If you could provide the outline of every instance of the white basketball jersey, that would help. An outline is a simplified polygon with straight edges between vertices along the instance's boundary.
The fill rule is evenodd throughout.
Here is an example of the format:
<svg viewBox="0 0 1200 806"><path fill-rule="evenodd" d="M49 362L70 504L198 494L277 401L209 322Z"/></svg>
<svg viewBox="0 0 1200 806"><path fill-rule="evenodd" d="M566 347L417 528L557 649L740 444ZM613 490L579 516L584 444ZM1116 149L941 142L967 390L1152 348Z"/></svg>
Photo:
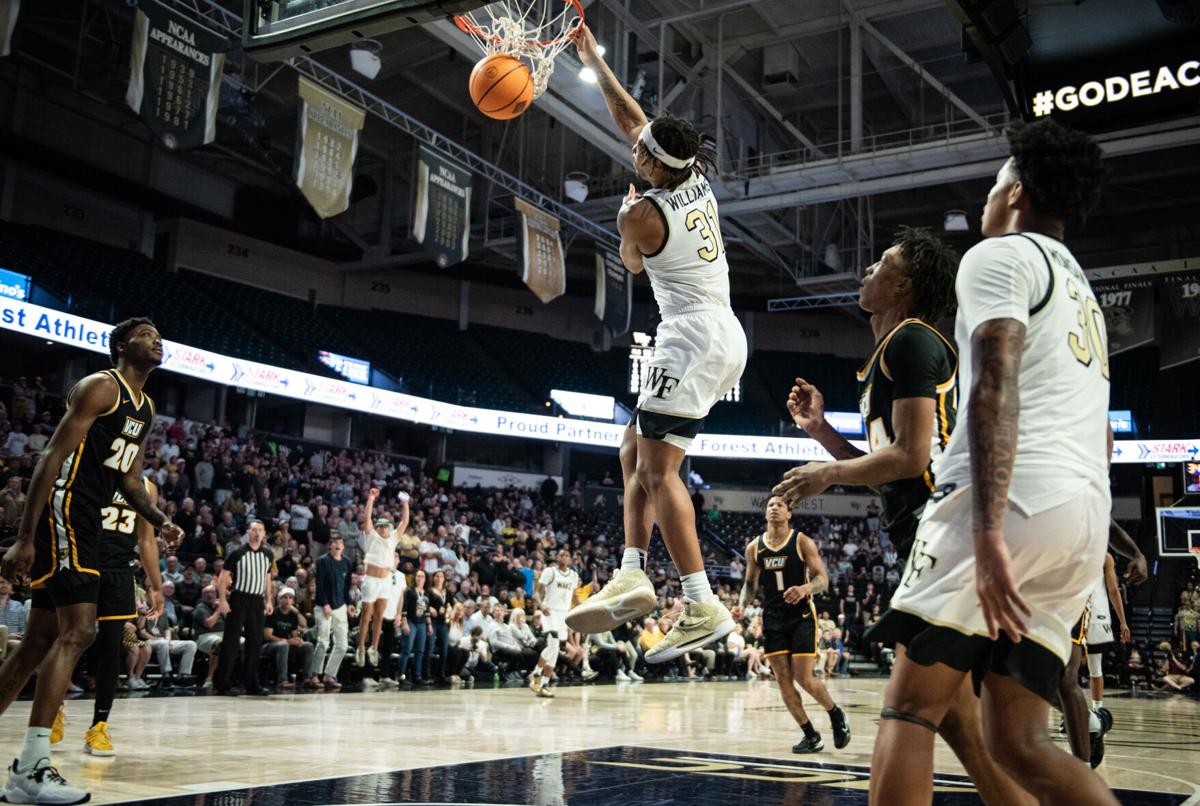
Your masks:
<svg viewBox="0 0 1200 806"><path fill-rule="evenodd" d="M1100 613L1106 621L1110 611L1110 605L1107 588L1104 575L1102 573L1096 580L1092 588L1090 599L1090 606L1093 619Z"/></svg>
<svg viewBox="0 0 1200 806"><path fill-rule="evenodd" d="M986 239L968 251L962 259L955 284L959 306L954 333L960 356L958 422L945 451L933 464L938 484L966 485L972 481L968 451L973 368L971 338L977 327L985 321L1012 318L1027 325L1018 381L1020 402L1017 450L1008 498L1028 516L1063 503L1089 486L1098 494L1109 499L1107 440L1109 392L1108 348L1104 317L1084 273L1069 250L1058 240L1040 234L1022 233Z"/></svg>
<svg viewBox="0 0 1200 806"><path fill-rule="evenodd" d="M565 611L570 609L574 592L579 583L578 574L571 568L565 573L560 571L556 566L550 566L543 571L539 581L547 589L541 602L543 606L552 610L558 610Z"/></svg>
<svg viewBox="0 0 1200 806"><path fill-rule="evenodd" d="M643 264L650 281L656 302L665 313L688 306L701 305L730 306L729 275L726 252L719 225L717 202L708 181L703 175L695 174L673 190L652 189L644 193L642 198L651 200L664 217L665 241L657 252L644 256Z"/></svg>

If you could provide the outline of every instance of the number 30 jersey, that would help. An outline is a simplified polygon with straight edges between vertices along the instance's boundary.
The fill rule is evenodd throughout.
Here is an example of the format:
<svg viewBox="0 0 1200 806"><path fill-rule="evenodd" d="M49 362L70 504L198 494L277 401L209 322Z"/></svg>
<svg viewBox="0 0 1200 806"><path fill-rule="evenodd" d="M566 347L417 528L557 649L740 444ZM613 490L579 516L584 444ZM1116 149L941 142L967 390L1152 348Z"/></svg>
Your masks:
<svg viewBox="0 0 1200 806"><path fill-rule="evenodd" d="M1065 245L1053 238L1035 233L1017 233L983 240L964 255L955 281L958 306L955 335L960 356L958 423L942 456L934 462L933 471L938 483L962 486L972 482L968 448L970 396L974 379L971 340L978 326L991 320L1012 318L1026 326L1018 378L1019 398L1018 435L1009 498L1026 516L1050 509L1092 488L1095 494L1109 498L1107 440L1109 393L1108 343L1103 313L1079 264Z"/></svg>
<svg viewBox="0 0 1200 806"><path fill-rule="evenodd" d="M707 179L699 173L693 173L691 177L673 189L655 188L643 194L644 203L653 204L663 218L664 242L656 252L644 255L643 264L652 286L655 299L664 315L682 308L698 305L712 305L730 308L729 270L718 218L717 202Z"/></svg>

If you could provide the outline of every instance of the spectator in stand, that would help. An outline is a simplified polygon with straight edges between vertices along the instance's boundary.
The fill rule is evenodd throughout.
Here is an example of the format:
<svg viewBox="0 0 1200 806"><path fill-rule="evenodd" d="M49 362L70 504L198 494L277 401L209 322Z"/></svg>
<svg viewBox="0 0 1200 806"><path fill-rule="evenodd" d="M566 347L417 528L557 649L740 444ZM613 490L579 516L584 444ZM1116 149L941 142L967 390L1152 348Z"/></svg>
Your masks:
<svg viewBox="0 0 1200 806"><path fill-rule="evenodd" d="M165 559L163 568L161 575L164 582L169 581L176 584L182 581L183 577L183 573L177 556L171 555Z"/></svg>
<svg viewBox="0 0 1200 806"><path fill-rule="evenodd" d="M0 662L19 646L25 632L28 613L23 603L12 599L13 585L7 580L0 577Z"/></svg>
<svg viewBox="0 0 1200 806"><path fill-rule="evenodd" d="M313 615L317 627L318 639L309 676L310 680L321 674L320 681L327 690L339 690L341 686L337 680L339 670L348 648L349 600L352 573L350 563L344 557L344 541L340 533L333 531L330 535L329 552L316 562L316 595ZM332 651L326 660L326 654L329 649L332 633Z"/></svg>
<svg viewBox="0 0 1200 806"><path fill-rule="evenodd" d="M302 684L307 688L321 687L310 671L314 646L303 639L302 632L308 627L303 615L294 607L295 591L286 586L279 589L277 600L278 605L270 615L264 630L265 651L268 658L273 658L276 666L276 686L282 690L294 690L297 686L289 679L289 665L294 662L300 670L300 674L307 675Z"/></svg>
<svg viewBox="0 0 1200 806"><path fill-rule="evenodd" d="M493 622L486 638L496 663L506 663L510 666L508 675L510 682L520 682L526 674L532 670L538 659L537 653L521 644L513 630L511 623L505 623L506 611L503 605L496 605L493 609Z"/></svg>
<svg viewBox="0 0 1200 806"><path fill-rule="evenodd" d="M451 609L448 624L449 649L445 668L448 673L447 679L452 685L463 682L460 674L465 664L470 648L470 636L464 629L465 607L460 603L455 603Z"/></svg>
<svg viewBox="0 0 1200 806"><path fill-rule="evenodd" d="M432 580L428 591L430 620L432 629L430 636L429 656L437 655L436 668L429 669L429 676L439 684L446 682L446 666L449 641L448 618L447 610L450 599L445 586L445 573L439 570L432 575Z"/></svg>
<svg viewBox="0 0 1200 806"><path fill-rule="evenodd" d="M765 652L763 628L761 617L752 620L749 628L746 633L746 645L744 651L747 661L747 673L748 679L769 679L772 673L768 664L765 659Z"/></svg>
<svg viewBox="0 0 1200 806"><path fill-rule="evenodd" d="M24 508L26 497L22 489L21 476L14 475L9 478L0 494L0 535L5 537L15 534L17 526Z"/></svg>
<svg viewBox="0 0 1200 806"><path fill-rule="evenodd" d="M1170 643L1164 641L1159 646L1160 651L1164 653L1160 664L1160 671L1157 688L1161 690L1165 688L1180 692L1190 689L1196 682L1196 678L1188 674L1192 667L1194 659L1189 656L1187 645L1180 643L1173 650Z"/></svg>
<svg viewBox="0 0 1200 806"><path fill-rule="evenodd" d="M198 651L209 657L206 679L203 684L203 688L212 689L220 657L220 650L224 635L225 620L224 616L228 611L228 605L220 601L216 586L211 584L203 588L201 602L196 605L192 616Z"/></svg>
<svg viewBox="0 0 1200 806"><path fill-rule="evenodd" d="M1200 615L1193 606L1192 598L1186 590L1181 596L1181 603L1174 620L1174 630L1176 639L1183 642L1185 646L1189 646L1193 641L1200 639Z"/></svg>
<svg viewBox="0 0 1200 806"><path fill-rule="evenodd" d="M426 589L426 573L419 569L414 576L413 585L405 590L403 599L401 629L403 640L398 671L399 680L408 679L415 685L425 685L424 669L427 641L432 630L429 618L429 599ZM410 657L413 663L413 672L411 677L407 677L407 668Z"/></svg>
<svg viewBox="0 0 1200 806"><path fill-rule="evenodd" d="M196 641L174 639L175 626L165 612L153 620L149 619L145 613L140 614L137 623L138 637L147 642L151 654L155 657L160 668L161 675L158 685L158 689L189 689L193 687L192 676L194 660L197 650ZM174 675L173 656L180 657L179 670L181 677L177 680ZM166 588L168 583L164 583L164 597Z"/></svg>
<svg viewBox="0 0 1200 806"><path fill-rule="evenodd" d="M314 515L313 511L303 503L296 502L291 505L289 514L290 518L290 535L296 542L307 544L309 540L309 528Z"/></svg>
<svg viewBox="0 0 1200 806"><path fill-rule="evenodd" d="M324 503L320 503L309 526L310 532L309 554L315 562L328 551L328 547L332 533L332 529L329 519L329 507Z"/></svg>
<svg viewBox="0 0 1200 806"><path fill-rule="evenodd" d="M239 527L235 520L234 513L229 510L223 510L220 521L215 527L218 542L225 547L236 541L240 540L240 532Z"/></svg>

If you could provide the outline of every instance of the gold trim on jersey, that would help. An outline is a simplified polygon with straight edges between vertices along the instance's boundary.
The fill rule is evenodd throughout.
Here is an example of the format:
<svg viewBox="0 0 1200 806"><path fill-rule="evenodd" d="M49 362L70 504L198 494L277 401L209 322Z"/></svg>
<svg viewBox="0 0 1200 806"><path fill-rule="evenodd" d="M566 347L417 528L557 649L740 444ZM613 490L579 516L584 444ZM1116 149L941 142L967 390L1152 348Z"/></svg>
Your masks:
<svg viewBox="0 0 1200 806"><path fill-rule="evenodd" d="M945 344L950 351L956 366L958 356L955 347L936 328L920 319L916 318L908 318L896 325L878 344L865 364L857 371L856 376L859 382L864 382L868 373L877 356L880 360L880 367L887 379L892 380L890 370L887 365L884 352L890 341L901 328L909 324L918 324L930 330ZM939 392L942 391L942 387L951 388L955 382L957 365L951 374L950 378L937 387Z"/></svg>
<svg viewBox="0 0 1200 806"><path fill-rule="evenodd" d="M96 621L102 621L131 620L137 618L137 613L132 613L134 614L111 616L98 616Z"/></svg>
<svg viewBox="0 0 1200 806"><path fill-rule="evenodd" d="M769 551L774 552L779 552L784 550L795 535L797 530L792 529L783 543L777 547L773 547L766 541L766 531L760 537L764 548Z"/></svg>
<svg viewBox="0 0 1200 806"><path fill-rule="evenodd" d="M113 369L109 371L118 381L124 388L130 397L130 401L134 403L135 407L140 411L148 397L143 393L135 394L128 382L124 379L119 370Z"/></svg>

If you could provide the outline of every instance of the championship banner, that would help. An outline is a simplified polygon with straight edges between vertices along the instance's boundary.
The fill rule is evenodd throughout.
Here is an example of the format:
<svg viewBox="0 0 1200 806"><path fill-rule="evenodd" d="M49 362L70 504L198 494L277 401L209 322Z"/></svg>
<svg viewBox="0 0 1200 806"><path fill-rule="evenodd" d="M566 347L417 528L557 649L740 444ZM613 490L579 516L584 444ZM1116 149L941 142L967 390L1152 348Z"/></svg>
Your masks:
<svg viewBox="0 0 1200 806"><path fill-rule="evenodd" d="M8 56L10 52L12 34L16 26L19 12L20 0L0 0L0 57Z"/></svg>
<svg viewBox="0 0 1200 806"><path fill-rule="evenodd" d="M216 135L216 119L225 54L232 46L229 41L154 0L140 0L135 20L131 56L131 75L126 97L127 104L141 116L150 129L167 149L186 150L212 142Z"/></svg>
<svg viewBox="0 0 1200 806"><path fill-rule="evenodd" d="M299 95L301 102L300 127L300 146L296 151L295 170L295 183L320 218L330 218L343 212L349 208L359 135L365 121L365 111L300 75L299 80Z"/></svg>
<svg viewBox="0 0 1200 806"><path fill-rule="evenodd" d="M565 293L565 258L559 234L560 223L558 219L517 197L515 203L521 222L523 261L522 280L544 304Z"/></svg>
<svg viewBox="0 0 1200 806"><path fill-rule="evenodd" d="M418 148L416 174L416 197L413 209L411 235L442 269L463 262L469 254L470 210L472 174L446 159L436 152L422 146Z"/></svg>
<svg viewBox="0 0 1200 806"><path fill-rule="evenodd" d="M632 285L630 273L626 269L617 253L602 249L596 252L596 296L594 312L614 337L622 336L629 330L632 306Z"/></svg>
<svg viewBox="0 0 1200 806"><path fill-rule="evenodd" d="M1200 358L1200 274L1186 274L1162 277L1159 286L1159 332L1164 335L1160 340L1160 369L1166 369Z"/></svg>
<svg viewBox="0 0 1200 806"><path fill-rule="evenodd" d="M1155 284L1148 278L1101 283L1093 285L1093 290L1104 315L1109 345L1109 354L1114 355L1152 342L1155 336L1154 319Z"/></svg>

